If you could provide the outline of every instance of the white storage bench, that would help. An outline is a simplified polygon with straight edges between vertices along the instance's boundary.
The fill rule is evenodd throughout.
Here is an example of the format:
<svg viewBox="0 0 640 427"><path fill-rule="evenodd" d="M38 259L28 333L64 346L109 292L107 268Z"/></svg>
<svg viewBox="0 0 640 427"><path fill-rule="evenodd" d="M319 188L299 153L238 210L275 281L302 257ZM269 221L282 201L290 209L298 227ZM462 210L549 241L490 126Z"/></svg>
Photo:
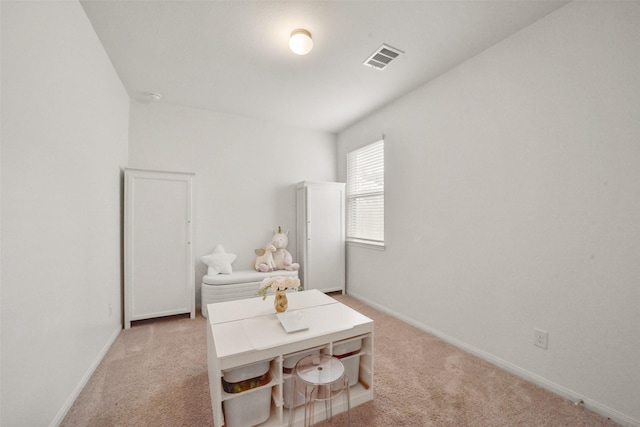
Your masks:
<svg viewBox="0 0 640 427"><path fill-rule="evenodd" d="M234 271L230 274L206 275L202 278L201 295L201 310L203 317L208 318L207 308L207 304L235 300L257 297L262 282L266 277L285 276L298 277L298 271L278 270L264 273L253 270L241 270Z"/></svg>

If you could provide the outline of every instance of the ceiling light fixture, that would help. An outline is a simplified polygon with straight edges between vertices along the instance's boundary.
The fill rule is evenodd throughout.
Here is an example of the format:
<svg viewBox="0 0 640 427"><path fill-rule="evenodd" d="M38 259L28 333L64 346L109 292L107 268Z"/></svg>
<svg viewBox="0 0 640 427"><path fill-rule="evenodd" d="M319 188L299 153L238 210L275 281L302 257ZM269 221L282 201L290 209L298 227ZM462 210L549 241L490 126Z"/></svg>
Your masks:
<svg viewBox="0 0 640 427"><path fill-rule="evenodd" d="M292 31L289 42L290 49L298 55L306 55L312 50L313 46L313 41L310 32L304 29L297 29Z"/></svg>

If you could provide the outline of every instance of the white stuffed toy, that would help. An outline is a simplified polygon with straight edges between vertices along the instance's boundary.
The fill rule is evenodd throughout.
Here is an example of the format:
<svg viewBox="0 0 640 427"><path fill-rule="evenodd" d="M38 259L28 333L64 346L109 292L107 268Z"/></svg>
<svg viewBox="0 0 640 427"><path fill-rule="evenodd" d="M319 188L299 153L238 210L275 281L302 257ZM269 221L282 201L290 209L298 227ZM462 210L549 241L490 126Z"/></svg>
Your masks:
<svg viewBox="0 0 640 427"><path fill-rule="evenodd" d="M277 233L274 229L274 234L269 245L275 246L276 250L273 254L273 258L276 270L282 270L295 271L299 270L299 263L292 263L292 257L288 250L286 249L288 245L288 231L284 233L279 225Z"/></svg>
<svg viewBox="0 0 640 427"><path fill-rule="evenodd" d="M254 267L256 271L263 272L268 272L272 271L276 269L276 265L274 261L273 254L277 249L272 245L270 243L267 247L254 250L257 256L254 262Z"/></svg>
<svg viewBox="0 0 640 427"><path fill-rule="evenodd" d="M208 265L208 270L207 275L228 274L232 273L232 264L236 258L236 254L226 253L226 252L222 245L218 245L214 250L212 254L201 257L202 262Z"/></svg>

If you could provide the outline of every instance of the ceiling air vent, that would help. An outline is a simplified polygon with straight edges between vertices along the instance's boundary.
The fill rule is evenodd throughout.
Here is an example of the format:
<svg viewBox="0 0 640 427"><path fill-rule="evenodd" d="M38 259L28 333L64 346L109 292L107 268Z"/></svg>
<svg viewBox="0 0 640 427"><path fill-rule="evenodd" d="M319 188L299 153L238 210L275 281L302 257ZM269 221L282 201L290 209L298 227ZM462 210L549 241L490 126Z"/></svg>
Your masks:
<svg viewBox="0 0 640 427"><path fill-rule="evenodd" d="M395 59L401 54L405 53L390 46L383 44L368 58L362 64L379 70L383 70L385 68Z"/></svg>

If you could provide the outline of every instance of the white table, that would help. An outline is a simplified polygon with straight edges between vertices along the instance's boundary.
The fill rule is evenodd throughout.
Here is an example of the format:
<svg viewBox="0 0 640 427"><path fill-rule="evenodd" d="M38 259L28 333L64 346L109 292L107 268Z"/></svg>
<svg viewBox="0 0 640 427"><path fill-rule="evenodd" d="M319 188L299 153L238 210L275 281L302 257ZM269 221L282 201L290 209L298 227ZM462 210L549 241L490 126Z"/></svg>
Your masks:
<svg viewBox="0 0 640 427"><path fill-rule="evenodd" d="M210 390L215 427L222 427L224 423L222 402L242 395L244 393L230 394L223 391L221 380L224 371L257 362L269 360L272 381L260 388L271 387L271 416L264 426L282 426L288 422L288 410L283 408L283 398L282 383L291 374L283 373L282 362L285 357L294 353L317 348L324 353L332 354L334 345L354 339L362 339L360 358L359 382L351 388L351 406L353 407L373 399L373 320L317 290L288 293L288 312L299 311L308 324L308 329L287 333L276 316L273 302L274 296L268 296L264 302L261 297L227 302L208 304L209 321L207 337L207 353ZM302 423L303 413L299 407L295 419L296 425ZM319 421L324 417L324 411L318 411L314 418ZM341 412L343 408L337 405L335 413Z"/></svg>

